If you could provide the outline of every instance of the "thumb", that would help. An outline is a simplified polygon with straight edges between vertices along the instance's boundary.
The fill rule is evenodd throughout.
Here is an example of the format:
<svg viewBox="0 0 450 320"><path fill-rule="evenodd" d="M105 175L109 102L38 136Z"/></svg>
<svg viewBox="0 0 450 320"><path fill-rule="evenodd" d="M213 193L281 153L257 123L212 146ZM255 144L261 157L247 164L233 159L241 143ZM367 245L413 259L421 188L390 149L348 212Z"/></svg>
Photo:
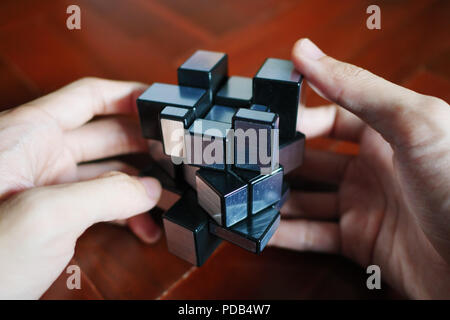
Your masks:
<svg viewBox="0 0 450 320"><path fill-rule="evenodd" d="M60 232L74 232L77 237L86 229L95 223L120 219L126 219L130 217L149 210L155 206L161 194L161 185L156 179L147 177L138 178L130 176L120 172L110 172L96 179L69 184L65 184L31 189L18 195L14 202L21 204L22 210L34 215L39 220L45 219L53 230Z"/></svg>
<svg viewBox="0 0 450 320"><path fill-rule="evenodd" d="M356 115L381 134L387 141L395 146L405 145L410 146L417 144L419 140L423 138L423 134L428 132L435 119L429 119L435 114L439 114L446 104L439 99L423 95L397 85L373 74L368 71L353 65L335 60L324 53L312 42L308 39L300 39L295 44L292 53L293 62L297 70L302 73L310 85L319 95L338 104Z"/></svg>

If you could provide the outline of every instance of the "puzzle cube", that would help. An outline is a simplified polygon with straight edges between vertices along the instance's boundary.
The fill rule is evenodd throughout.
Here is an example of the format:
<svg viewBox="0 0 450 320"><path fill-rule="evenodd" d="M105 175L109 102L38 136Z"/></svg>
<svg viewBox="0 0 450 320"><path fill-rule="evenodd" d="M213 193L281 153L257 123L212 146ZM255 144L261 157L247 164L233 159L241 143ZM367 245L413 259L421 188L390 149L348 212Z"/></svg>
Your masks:
<svg viewBox="0 0 450 320"><path fill-rule="evenodd" d="M257 171L265 174L270 173L278 167L278 116L274 113L240 108L233 118L233 126L235 138L235 160L234 165L238 168Z"/></svg>
<svg viewBox="0 0 450 320"><path fill-rule="evenodd" d="M280 215L278 210L273 206L266 209L260 213L249 218L229 228L218 225L214 222L210 220L209 227L210 232L218 237L235 244L247 250L257 254L261 253L278 227L280 220Z"/></svg>
<svg viewBox="0 0 450 320"><path fill-rule="evenodd" d="M165 155L181 158L185 156L185 143L184 139L185 133L185 129L188 129L194 120L195 116L193 110L191 109L168 106L160 112L160 120L161 132Z"/></svg>
<svg viewBox="0 0 450 320"><path fill-rule="evenodd" d="M212 103L214 94L216 93L219 86L223 84L228 76L228 56L224 53L202 50L198 50L178 68L178 83L182 85L207 89L209 102Z"/></svg>
<svg viewBox="0 0 450 320"><path fill-rule="evenodd" d="M296 132L295 138L289 139L280 139L279 156L279 162L284 168L285 175L298 167L302 165L304 153L305 138L304 134L300 132Z"/></svg>
<svg viewBox="0 0 450 320"><path fill-rule="evenodd" d="M248 214L248 188L247 184L232 172L225 172L205 169L203 168L196 172L196 184L199 204L212 218L217 223L225 227L229 227L246 218Z"/></svg>
<svg viewBox="0 0 450 320"><path fill-rule="evenodd" d="M186 146L186 163L188 164L220 170L226 170L227 166L232 163L233 151L233 144L231 124L227 123L203 119L196 119L193 123L186 134L185 138Z"/></svg>
<svg viewBox="0 0 450 320"><path fill-rule="evenodd" d="M254 171L239 169L232 170L243 180L248 184L249 196L249 214L255 214L279 201L281 197L283 180L283 168L280 167L270 174L263 175L258 172Z"/></svg>
<svg viewBox="0 0 450 320"><path fill-rule="evenodd" d="M210 107L208 95L205 89L159 83L154 83L137 99L137 103L143 138L161 140L161 137L159 129L160 125L158 120L160 112L167 106L180 107L190 109L192 109L196 117L204 116Z"/></svg>
<svg viewBox="0 0 450 320"><path fill-rule="evenodd" d="M302 80L302 76L296 71L291 61L272 58L268 57L253 79L253 89L254 103L268 106L272 112L277 113L280 119L280 138L294 138L296 130L297 114L299 103Z"/></svg>
<svg viewBox="0 0 450 320"><path fill-rule="evenodd" d="M198 204L196 193L192 189L188 189L183 195L163 216L163 223L167 240L167 245L170 252L187 261L197 266L201 266L213 252L221 242L219 238L209 232L208 227L209 219L208 215Z"/></svg>
<svg viewBox="0 0 450 320"><path fill-rule="evenodd" d="M252 85L252 80L251 78L236 76L231 76L225 84L217 93L215 97L215 103L222 105L230 106L239 108L240 107L247 107L251 104L253 93Z"/></svg>
<svg viewBox="0 0 450 320"><path fill-rule="evenodd" d="M204 119L209 120L227 123L231 124L232 123L232 119L237 110L235 108L219 105L214 105L207 114Z"/></svg>

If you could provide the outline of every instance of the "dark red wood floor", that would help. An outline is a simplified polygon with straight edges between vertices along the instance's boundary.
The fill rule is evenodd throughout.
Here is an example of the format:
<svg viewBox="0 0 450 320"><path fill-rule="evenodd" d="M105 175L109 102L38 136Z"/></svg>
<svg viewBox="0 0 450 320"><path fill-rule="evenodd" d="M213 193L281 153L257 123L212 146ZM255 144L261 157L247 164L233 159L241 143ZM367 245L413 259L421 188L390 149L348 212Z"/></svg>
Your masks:
<svg viewBox="0 0 450 320"><path fill-rule="evenodd" d="M125 80L176 82L176 67L198 48L228 52L231 74L252 76L266 57L289 58L292 45L299 37L309 37L331 56L360 65L392 81L450 101L450 2L445 0L409 0L383 1L349 0L342 1L308 0L221 0L127 0L59 0L1 0L0 5L0 110L12 107L51 91L83 76L96 76ZM291 299L328 298L390 298L398 296L385 285L382 291L370 292L365 287L366 275L363 269L341 257L309 253L299 253L269 248L259 257L229 244L223 244L203 267L195 268L168 253L164 238L153 246L142 245L127 229L101 223L90 229L79 239L73 262L82 268L82 290L68 291L65 285L66 275L62 275L42 298L49 299L142 299L287 298ZM66 27L66 7L71 4L79 4L82 16L82 31L69 31ZM371 3L381 6L382 30L366 29L366 9ZM309 148L325 148L345 152L355 150L347 144L318 139L308 142ZM306 104L313 106L324 102L309 90Z"/></svg>

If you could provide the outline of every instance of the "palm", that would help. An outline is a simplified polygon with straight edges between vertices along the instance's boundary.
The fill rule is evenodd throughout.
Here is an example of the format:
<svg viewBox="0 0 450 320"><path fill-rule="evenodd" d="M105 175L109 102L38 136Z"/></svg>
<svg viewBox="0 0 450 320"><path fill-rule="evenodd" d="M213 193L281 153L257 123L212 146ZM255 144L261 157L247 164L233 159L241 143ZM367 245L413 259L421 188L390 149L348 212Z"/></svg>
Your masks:
<svg viewBox="0 0 450 320"><path fill-rule="evenodd" d="M367 127L363 132L361 138L359 155L350 161L343 175L339 190L339 202L341 245L342 253L364 266L375 264L380 265L385 280L407 292L422 296L427 293L418 289L422 283L435 284L448 277L450 269L428 240L413 215L406 206L405 201L415 195L405 194L395 170L393 152L389 144L382 139L376 132ZM424 288L429 291L437 288Z"/></svg>

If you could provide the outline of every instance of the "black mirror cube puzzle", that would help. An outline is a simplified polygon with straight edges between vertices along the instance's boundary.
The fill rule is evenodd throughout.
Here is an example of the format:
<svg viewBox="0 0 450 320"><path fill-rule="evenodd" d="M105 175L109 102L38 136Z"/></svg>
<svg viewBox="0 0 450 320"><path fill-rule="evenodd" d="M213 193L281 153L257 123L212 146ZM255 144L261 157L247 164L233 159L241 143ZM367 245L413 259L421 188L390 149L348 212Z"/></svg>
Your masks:
<svg viewBox="0 0 450 320"><path fill-rule="evenodd" d="M306 136L296 131L297 113L303 76L297 73L290 61L272 58L267 59L253 78L228 75L228 56L224 53L198 50L178 68L178 85L154 83L137 99L142 135L160 148L149 148L152 157L168 174L154 165L142 173L162 180L164 187L177 191L182 197L163 216L163 220L169 252L199 267L205 262L223 239L256 254L261 253L278 227L280 219L279 211L289 195L289 185L284 179L284 175L301 165ZM170 161L167 166L162 165Z"/></svg>

